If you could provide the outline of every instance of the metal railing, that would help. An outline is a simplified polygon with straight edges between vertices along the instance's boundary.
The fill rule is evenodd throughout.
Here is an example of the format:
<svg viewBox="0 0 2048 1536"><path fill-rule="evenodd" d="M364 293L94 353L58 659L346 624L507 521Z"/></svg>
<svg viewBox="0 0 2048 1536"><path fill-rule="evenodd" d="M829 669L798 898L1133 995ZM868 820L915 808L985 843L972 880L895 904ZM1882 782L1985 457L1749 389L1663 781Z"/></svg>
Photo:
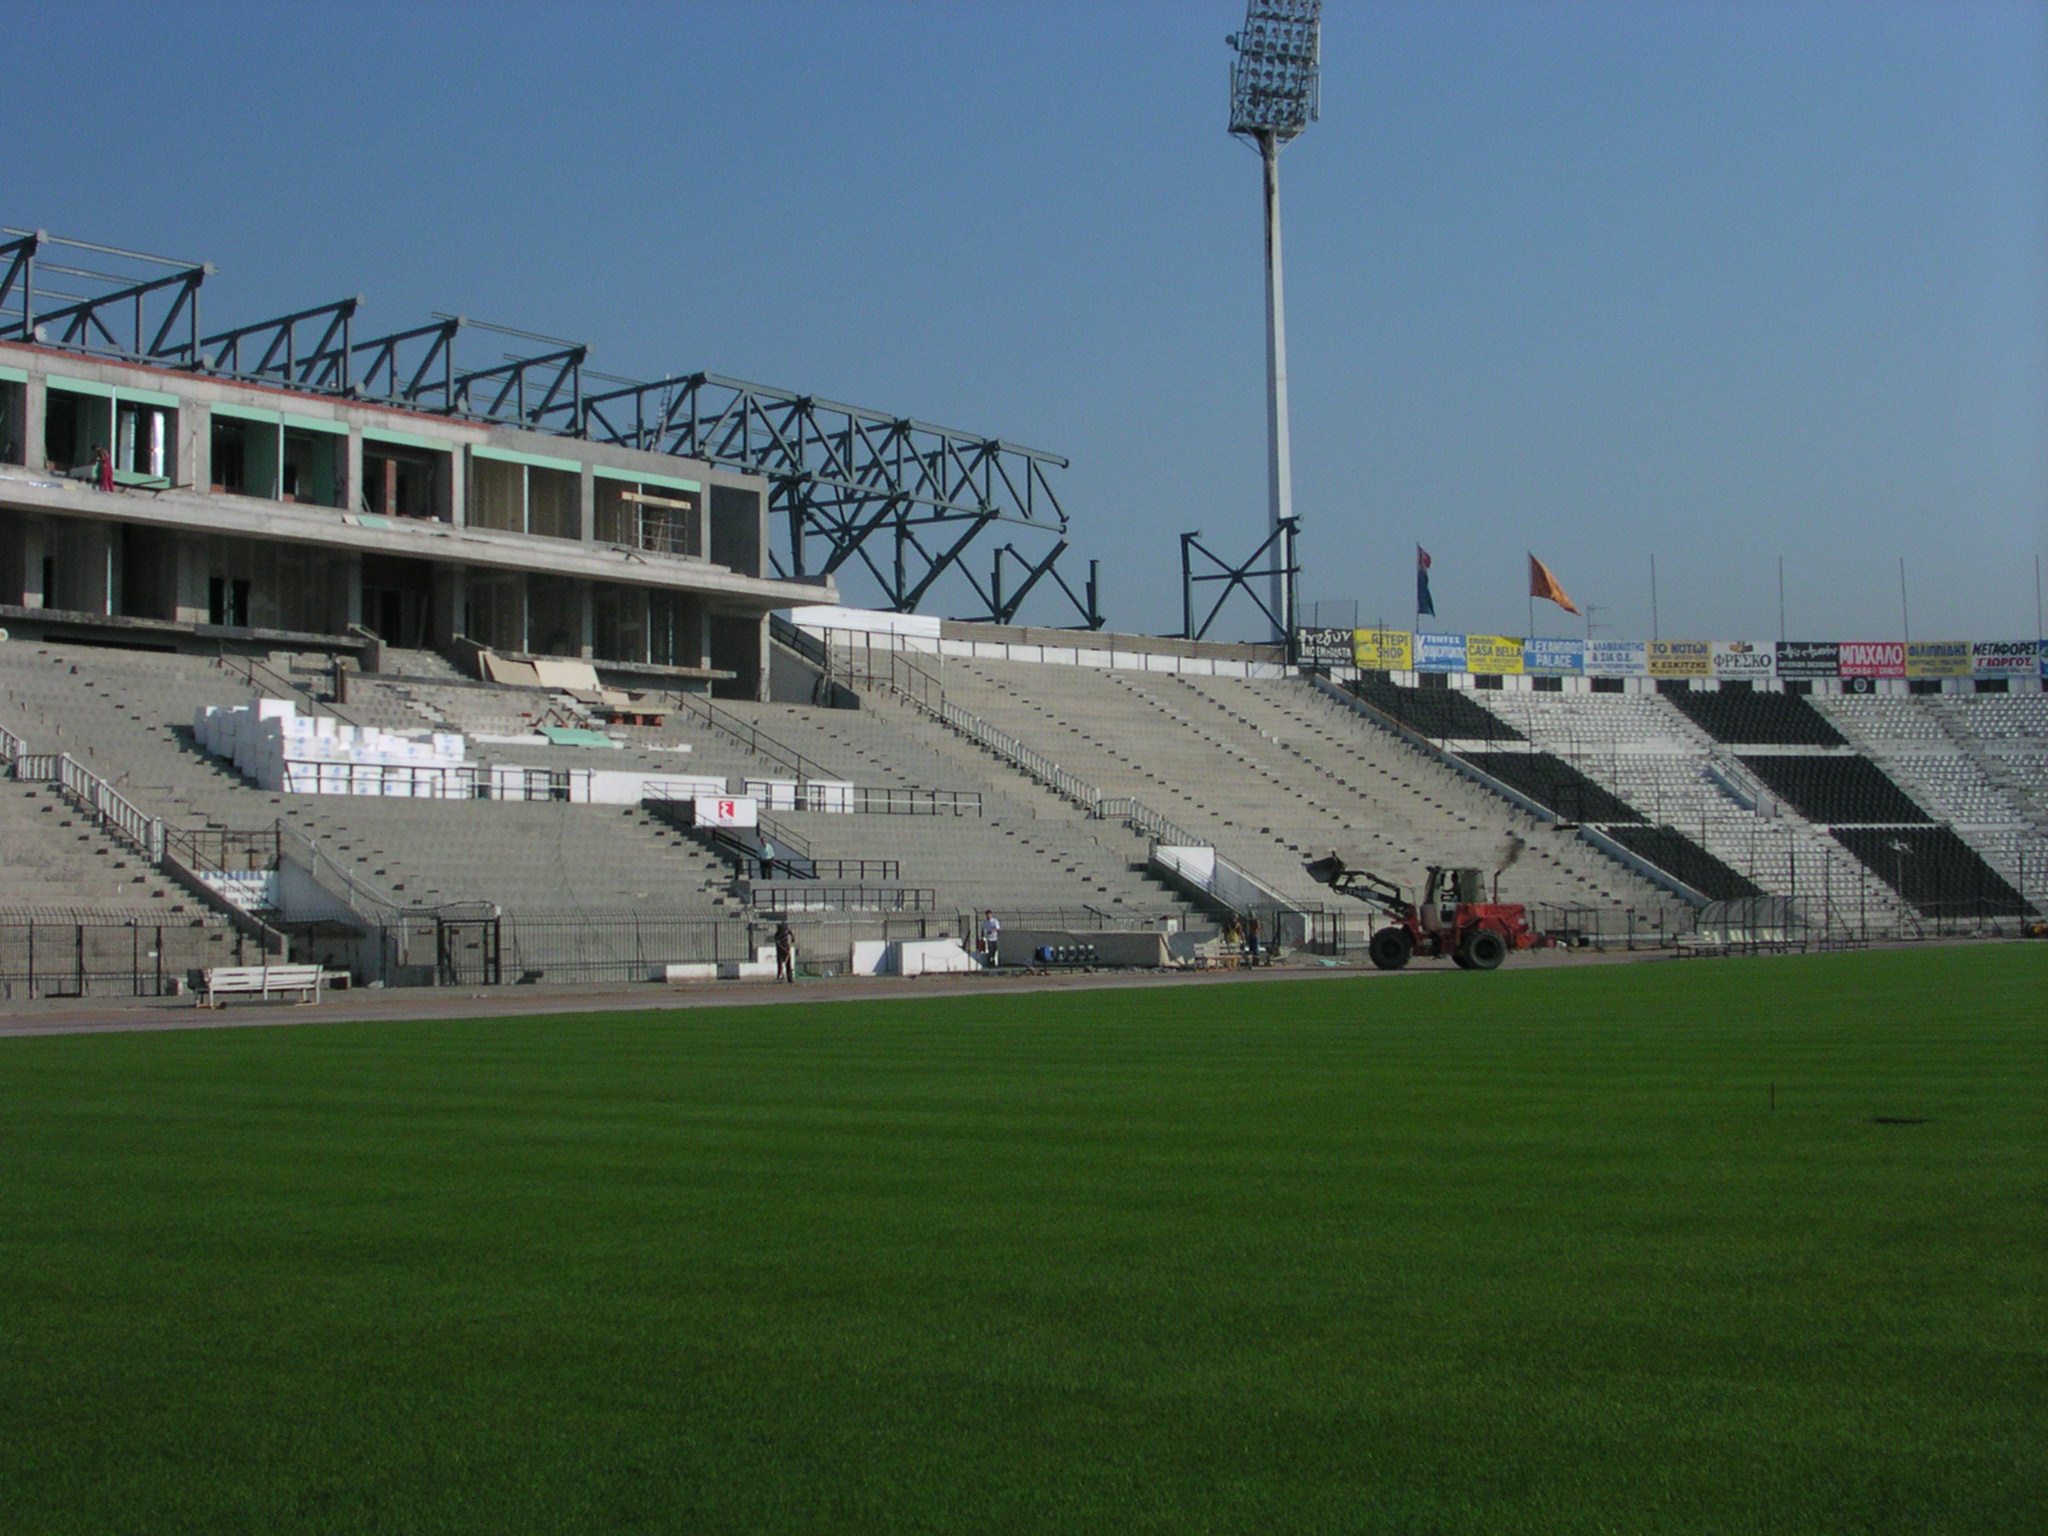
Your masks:
<svg viewBox="0 0 2048 1536"><path fill-rule="evenodd" d="M66 754L57 757L54 782L96 825L126 840L154 863L163 860L165 829L162 819L147 815L100 777Z"/></svg>
<svg viewBox="0 0 2048 1536"><path fill-rule="evenodd" d="M677 700L682 712L690 714L755 755L780 767L800 780L838 780L839 776L802 752L763 732L751 722L720 708L705 695L676 692L668 695Z"/></svg>
<svg viewBox="0 0 2048 1536"><path fill-rule="evenodd" d="M860 814L924 816L981 817L984 813L984 797L980 791L873 787L857 787L854 792L853 810Z"/></svg>
<svg viewBox="0 0 2048 1536"><path fill-rule="evenodd" d="M195 871L253 872L277 869L282 857L282 837L276 826L246 831L214 828L165 828L165 853Z"/></svg>
<svg viewBox="0 0 2048 1536"><path fill-rule="evenodd" d="M239 964L250 958L248 936L234 928L215 922L160 923L106 916L98 920L0 921L0 995L13 998L117 996L150 997L176 995L192 972L212 965Z"/></svg>
<svg viewBox="0 0 2048 1536"><path fill-rule="evenodd" d="M1083 810L1090 818L1120 821L1156 842L1206 846L1211 843L1131 796L1106 797L1097 787L1002 729L945 697L940 677L899 650L872 647L835 649L829 646L823 648L839 669L833 679L849 686L879 687L891 693Z"/></svg>
<svg viewBox="0 0 2048 1536"><path fill-rule="evenodd" d="M845 885L816 881L791 881L753 886L743 897L750 909L795 912L841 911L930 913L938 911L936 889L884 885Z"/></svg>

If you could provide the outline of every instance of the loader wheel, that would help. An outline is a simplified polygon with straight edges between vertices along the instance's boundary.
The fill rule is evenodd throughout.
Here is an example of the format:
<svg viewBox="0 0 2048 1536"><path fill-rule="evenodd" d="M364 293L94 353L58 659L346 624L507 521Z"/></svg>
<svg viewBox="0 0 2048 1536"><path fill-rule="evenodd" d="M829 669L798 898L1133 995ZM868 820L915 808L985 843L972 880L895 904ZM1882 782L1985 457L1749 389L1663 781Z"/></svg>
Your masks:
<svg viewBox="0 0 2048 1536"><path fill-rule="evenodd" d="M1461 948L1461 957L1469 970L1489 971L1498 967L1507 953L1506 941L1494 930L1478 927L1468 934Z"/></svg>
<svg viewBox="0 0 2048 1536"><path fill-rule="evenodd" d="M1368 954L1374 966L1383 970L1398 970L1407 964L1413 952L1412 939L1405 929L1389 927L1374 933L1369 941Z"/></svg>

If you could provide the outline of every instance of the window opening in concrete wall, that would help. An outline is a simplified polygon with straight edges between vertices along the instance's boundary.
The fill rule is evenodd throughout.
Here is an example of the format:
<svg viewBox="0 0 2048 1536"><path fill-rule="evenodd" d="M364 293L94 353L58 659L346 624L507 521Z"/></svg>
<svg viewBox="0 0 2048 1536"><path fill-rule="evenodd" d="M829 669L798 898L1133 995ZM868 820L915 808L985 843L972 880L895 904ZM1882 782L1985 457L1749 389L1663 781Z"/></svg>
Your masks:
<svg viewBox="0 0 2048 1536"><path fill-rule="evenodd" d="M221 626L249 628L251 584L249 579L214 575L209 578L209 623Z"/></svg>
<svg viewBox="0 0 2048 1536"><path fill-rule="evenodd" d="M1531 687L1533 691L1542 692L1559 693L1563 691L1563 678L1555 676L1539 676L1532 677Z"/></svg>
<svg viewBox="0 0 2048 1536"><path fill-rule="evenodd" d="M581 476L577 473L538 466L516 466L526 471L527 521L525 531L532 535L566 539L581 539Z"/></svg>
<svg viewBox="0 0 2048 1536"><path fill-rule="evenodd" d="M164 406L120 400L116 405L116 425L113 457L117 478L168 485L175 465L175 411Z"/></svg>
<svg viewBox="0 0 2048 1536"><path fill-rule="evenodd" d="M726 616L713 614L710 619L711 665L715 668L734 672L734 678L713 681L713 696L731 698L754 698L758 690L761 624L759 620L743 615Z"/></svg>
<svg viewBox="0 0 2048 1536"><path fill-rule="evenodd" d="M2003 694L2009 692L2009 680L2004 678L1985 678L1975 680L1974 691L1979 694Z"/></svg>
<svg viewBox="0 0 2048 1536"><path fill-rule="evenodd" d="M650 649L648 659L655 664L690 667L703 665L702 610L699 600L685 593L650 592L647 600Z"/></svg>
<svg viewBox="0 0 2048 1536"><path fill-rule="evenodd" d="M178 535L170 530L127 524L119 528L120 589L117 610L122 616L173 621L177 618Z"/></svg>
<svg viewBox="0 0 2048 1536"><path fill-rule="evenodd" d="M210 435L211 467L209 483L215 492L276 499L279 488L279 428L275 423L215 414Z"/></svg>
<svg viewBox="0 0 2048 1536"><path fill-rule="evenodd" d="M715 484L710 487L709 507L711 518L710 559L740 574L758 576L762 574L763 532L762 498L758 492L746 488Z"/></svg>
<svg viewBox="0 0 2048 1536"><path fill-rule="evenodd" d="M477 458L471 464L468 520L471 526L516 533L525 531L525 491L524 466L497 460Z"/></svg>
<svg viewBox="0 0 2048 1536"><path fill-rule="evenodd" d="M47 390L45 414L45 462L54 472L65 473L91 467L96 449L112 449L112 399L67 390L53 385Z"/></svg>
<svg viewBox="0 0 2048 1536"><path fill-rule="evenodd" d="M472 570L468 581L464 633L470 638L496 651L527 652L525 582L517 575L486 575Z"/></svg>
<svg viewBox="0 0 2048 1536"><path fill-rule="evenodd" d="M345 472L342 457L346 447L346 438L336 434L292 430L288 428L283 431L280 494L285 501L324 506L341 505L340 488Z"/></svg>
<svg viewBox="0 0 2048 1536"><path fill-rule="evenodd" d="M602 543L695 558L703 554L701 528L701 493L680 488L600 477L595 483L595 538Z"/></svg>
<svg viewBox="0 0 2048 1536"><path fill-rule="evenodd" d="M1590 692L1619 694L1625 692L1625 679L1618 677L1595 677L1590 680Z"/></svg>
<svg viewBox="0 0 2048 1536"><path fill-rule="evenodd" d="M17 382L0 380L0 463L22 464L26 462L24 434L25 414L25 386Z"/></svg>
<svg viewBox="0 0 2048 1536"><path fill-rule="evenodd" d="M434 577L430 563L401 557L364 554L361 569L363 624L388 644L409 649L428 646L433 629Z"/></svg>
<svg viewBox="0 0 2048 1536"><path fill-rule="evenodd" d="M593 652L598 659L639 663L649 660L647 641L647 592L641 588L599 584L593 588Z"/></svg>
<svg viewBox="0 0 2048 1536"><path fill-rule="evenodd" d="M385 516L446 521L450 502L450 455L445 453L396 445L365 438L363 454L363 484L359 510Z"/></svg>
<svg viewBox="0 0 2048 1536"><path fill-rule="evenodd" d="M581 590L574 582L563 578L535 575L527 579L526 649L531 652L556 656L577 657L582 654L582 613Z"/></svg>

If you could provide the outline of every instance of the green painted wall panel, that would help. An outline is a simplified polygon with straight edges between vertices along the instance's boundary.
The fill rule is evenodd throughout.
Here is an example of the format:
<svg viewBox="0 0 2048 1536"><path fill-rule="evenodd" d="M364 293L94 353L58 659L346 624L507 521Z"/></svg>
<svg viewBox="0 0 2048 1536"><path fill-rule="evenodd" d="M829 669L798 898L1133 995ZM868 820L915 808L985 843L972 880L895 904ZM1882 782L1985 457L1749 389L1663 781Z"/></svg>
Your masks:
<svg viewBox="0 0 2048 1536"><path fill-rule="evenodd" d="M477 446L472 449L473 457L580 474L583 465L579 461L504 450L486 446Z"/></svg>
<svg viewBox="0 0 2048 1536"><path fill-rule="evenodd" d="M664 476L602 465L593 466L593 473L600 478L692 492L702 491L701 482L689 479Z"/></svg>
<svg viewBox="0 0 2048 1536"><path fill-rule="evenodd" d="M109 399L113 398L116 392L112 386L92 381L80 380L52 373L47 379L49 387L75 393Z"/></svg>

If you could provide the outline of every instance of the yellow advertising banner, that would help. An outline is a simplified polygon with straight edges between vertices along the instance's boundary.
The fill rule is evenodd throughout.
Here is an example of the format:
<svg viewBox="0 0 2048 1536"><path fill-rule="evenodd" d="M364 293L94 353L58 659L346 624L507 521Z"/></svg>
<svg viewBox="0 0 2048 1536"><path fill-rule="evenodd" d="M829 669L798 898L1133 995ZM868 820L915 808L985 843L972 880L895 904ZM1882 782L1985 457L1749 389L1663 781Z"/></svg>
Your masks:
<svg viewBox="0 0 2048 1536"><path fill-rule="evenodd" d="M1467 669L1474 674L1519 675L1523 672L1523 640L1518 637L1467 635Z"/></svg>
<svg viewBox="0 0 2048 1536"><path fill-rule="evenodd" d="M1412 638L1410 632L1387 629L1360 629L1353 632L1355 665L1361 669L1385 671L1408 670L1413 667Z"/></svg>
<svg viewBox="0 0 2048 1536"><path fill-rule="evenodd" d="M1713 676L1712 643L1707 641L1669 641L1653 640L1648 643L1648 671L1650 676L1660 678L1682 678Z"/></svg>
<svg viewBox="0 0 2048 1536"><path fill-rule="evenodd" d="M1971 644L1964 641L1908 642L1906 647L1905 674L1910 678L1969 677L1972 673Z"/></svg>

